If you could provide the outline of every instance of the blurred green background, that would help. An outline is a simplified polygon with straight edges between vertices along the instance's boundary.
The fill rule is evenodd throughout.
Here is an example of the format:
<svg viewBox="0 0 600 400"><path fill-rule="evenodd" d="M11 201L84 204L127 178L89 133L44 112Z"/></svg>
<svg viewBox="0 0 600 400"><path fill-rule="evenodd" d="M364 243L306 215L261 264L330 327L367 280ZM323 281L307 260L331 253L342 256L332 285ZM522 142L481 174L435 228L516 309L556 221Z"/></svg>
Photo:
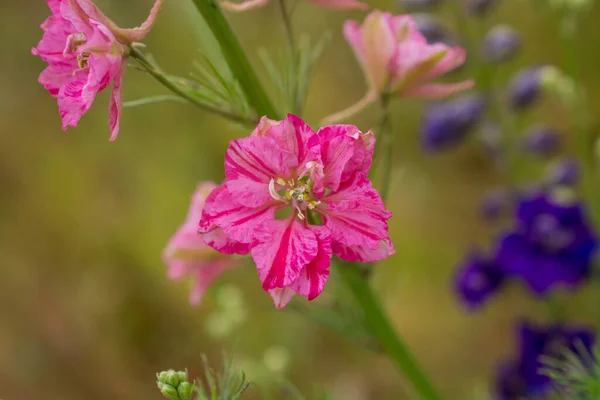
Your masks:
<svg viewBox="0 0 600 400"><path fill-rule="evenodd" d="M199 180L221 180L223 157L228 141L250 132L190 106L178 104L151 105L124 110L120 136L116 142L108 143L107 93L102 93L78 127L62 133L56 103L36 81L45 64L29 52L41 37L40 23L50 14L44 0L0 1L0 35L3 53L0 69L0 246L2 265L0 288L0 398L7 400L52 399L160 399L154 373L169 368L188 368L195 377L202 373L200 355L206 353L213 364L220 365L222 351L234 354L251 379L264 381L264 368L280 372L310 398L314 388L325 387L340 400L410 398L396 370L384 357L361 348L292 310L276 311L250 266L227 273L197 309L188 306L188 284L169 282L161 256L162 248L185 216L190 196ZM423 104L410 99L394 102L393 117L396 135L394 184L389 207L395 214L389 225L398 253L376 267L372 282L396 326L443 392L451 399L486 399L485 389L497 359L513 354L513 322L526 315L544 319L544 306L531 301L520 287L510 287L480 312L469 315L461 309L452 293L451 279L459 259L474 242L486 244L494 230L478 218L477 207L482 194L500 180L476 142L438 156L424 155L418 144L419 117ZM295 29L318 36L328 30L334 37L318 66L304 115L311 124L359 99L365 91L362 74L340 32L343 20L363 18L361 13L329 12L300 0L294 16ZM168 0L146 44L166 71L186 76L202 53L218 56L209 33L187 0ZM523 33L523 50L516 60L503 67L502 80L520 65L561 62L555 19L534 9L527 0L504 0L479 28L507 22ZM256 55L256 48L286 49L275 4L262 9L229 17L261 75L268 79ZM597 9L582 20L577 51L584 57L583 74L593 116L600 97L600 33ZM97 0L98 5L122 26L137 26L152 5L150 0ZM129 68L125 82L126 101L166 91L146 75ZM223 298L233 291L243 297L242 317L228 333L221 317ZM552 102L545 102L523 122L542 120L560 126L569 137L568 121ZM595 306L585 292L574 297L564 296L577 320L591 320ZM376 126L377 112L372 108L350 121L365 130ZM438 14L450 27L456 22L454 13L445 8ZM371 7L397 11L394 2L370 1ZM248 399L259 398L257 390L250 390ZM478 44L479 37L470 36L471 46Z"/></svg>

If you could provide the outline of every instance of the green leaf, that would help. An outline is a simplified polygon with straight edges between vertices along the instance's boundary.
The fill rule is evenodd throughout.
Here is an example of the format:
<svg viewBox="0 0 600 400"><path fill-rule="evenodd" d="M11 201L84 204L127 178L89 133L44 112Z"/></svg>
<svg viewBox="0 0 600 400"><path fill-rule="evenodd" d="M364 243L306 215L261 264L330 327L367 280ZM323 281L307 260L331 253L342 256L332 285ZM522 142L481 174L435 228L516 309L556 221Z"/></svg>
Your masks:
<svg viewBox="0 0 600 400"><path fill-rule="evenodd" d="M189 104L189 102L181 97L166 95L155 96L147 97L135 100L127 101L123 103L123 108L132 108L145 105L161 103L168 102L173 102Z"/></svg>

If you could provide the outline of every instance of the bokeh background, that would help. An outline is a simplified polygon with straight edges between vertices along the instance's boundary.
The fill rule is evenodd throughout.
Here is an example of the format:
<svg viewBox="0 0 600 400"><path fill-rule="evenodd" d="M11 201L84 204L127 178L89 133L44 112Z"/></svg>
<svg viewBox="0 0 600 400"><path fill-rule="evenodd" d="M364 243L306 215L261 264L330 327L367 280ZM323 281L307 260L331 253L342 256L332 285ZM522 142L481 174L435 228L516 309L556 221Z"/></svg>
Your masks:
<svg viewBox="0 0 600 400"><path fill-rule="evenodd" d="M100 95L77 129L61 132L56 103L36 81L45 64L29 52L42 36L39 25L49 13L44 0L0 1L0 41L3 55L0 62L0 218L0 398L7 400L54 399L161 399L155 384L155 372L170 368L188 368L194 377L202 374L201 355L206 353L212 365L220 366L222 352L233 354L252 380L272 388L271 380L280 373L310 399L317 388L327 388L337 400L410 398L394 366L381 356L357 346L294 310L276 311L249 264L226 274L197 309L187 303L189 284L169 282L161 256L162 248L185 216L191 194L199 180L221 180L223 159L228 140L248 134L244 129L187 105L176 104L151 105L125 110L118 140L110 144L106 118L107 92ZM390 232L399 252L376 267L372 282L396 326L443 392L453 399L487 399L485 391L497 360L512 355L514 324L521 317L545 318L543 306L530 300L521 287L511 287L476 315L463 312L452 292L452 276L462 255L475 243L486 244L495 229L479 219L478 206L482 194L501 180L475 141L440 155L425 154L419 147L418 130L423 103L401 99L393 104L395 174L389 208L394 212ZM328 12L300 0L294 17L295 29L317 36L328 30L333 36L317 70L306 108L306 119L311 123L360 99L365 89L362 74L342 36L341 23L348 18L361 19L363 14ZM523 34L523 49L517 59L502 67L501 80L522 65L547 63L562 64L555 16L539 13L528 0L504 0L486 19L477 23L465 16L460 26L469 48L478 51L480 36L472 33L500 23L510 24ZM166 71L186 76L203 53L216 60L219 55L206 27L188 0L168 0L146 44ZM269 80L255 52L261 46L284 52L286 42L274 3L263 9L231 16L231 20L262 77ZM598 8L583 18L576 50L583 58L582 72L593 116L600 97ZM151 0L98 0L96 4L123 26L135 26L146 17ZM125 80L126 101L166 91L143 73L130 69ZM574 321L592 321L595 306L587 289L575 296L563 295ZM545 121L561 128L570 139L568 121L556 105L546 101L522 122ZM377 112L372 108L351 120L364 130L376 126ZM456 26L456 14L447 6L437 13L448 27ZM369 1L372 7L399 11L392 1ZM247 399L260 398L258 389L250 389ZM287 398L283 393L272 390L271 399ZM465 76L472 73L471 65L457 73ZM333 279L326 291L336 287Z"/></svg>

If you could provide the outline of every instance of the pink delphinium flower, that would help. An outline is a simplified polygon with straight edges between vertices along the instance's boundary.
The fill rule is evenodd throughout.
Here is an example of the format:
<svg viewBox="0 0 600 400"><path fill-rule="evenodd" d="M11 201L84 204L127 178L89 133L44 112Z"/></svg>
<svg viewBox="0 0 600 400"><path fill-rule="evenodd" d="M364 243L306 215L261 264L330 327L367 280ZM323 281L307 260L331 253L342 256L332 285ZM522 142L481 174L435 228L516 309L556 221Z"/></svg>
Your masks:
<svg viewBox="0 0 600 400"><path fill-rule="evenodd" d="M217 185L212 182L201 182L193 195L187 216L184 222L175 234L170 239L163 253L163 258L168 267L168 275L170 279L177 280L192 276L194 282L189 299L192 306L200 303L204 293L211 283L225 271L236 266L238 262L229 255L222 254L205 244L198 232L198 223L201 217L206 198Z"/></svg>
<svg viewBox="0 0 600 400"><path fill-rule="evenodd" d="M317 5L326 8L338 10L342 10L359 9L363 10L368 9L368 5L366 3L356 0L308 0ZM229 11L240 12L262 7L268 4L270 0L247 0L240 3L237 3L229 1L225 1L221 2L222 7Z"/></svg>
<svg viewBox="0 0 600 400"><path fill-rule="evenodd" d="M363 133L351 125L336 125L323 127L316 133L297 116L289 115L284 121L274 121L264 118L250 137L232 141L225 157L225 182L209 194L200 222L200 229L207 244L224 253L251 254L256 264L263 289L270 292L278 308L285 306L296 292L312 300L320 294L328 278L332 253L347 261L369 262L381 260L396 252L388 235L387 221L391 216L367 176L371 166L375 139L371 132Z"/></svg>
<svg viewBox="0 0 600 400"><path fill-rule="evenodd" d="M119 120L122 108L122 82L129 46L135 41L143 39L149 31L162 4L162 0L156 0L148 18L140 27L131 29L120 28L103 14L90 0L46 0L53 14L41 25L44 35L37 47L32 49L32 53L41 57L49 66L39 75L39 81L58 102L59 110L62 119L63 131L69 126L75 127L80 119L90 108L97 94L109 85L113 84L109 107L109 115L110 141L115 140L119 130Z"/></svg>
<svg viewBox="0 0 600 400"><path fill-rule="evenodd" d="M344 25L344 35L352 47L365 74L369 89L364 98L346 110L328 117L326 122L339 121L352 115L377 100L383 95L396 95L432 99L444 98L457 92L472 88L474 84L473 79L455 83L431 83L430 81L450 71L463 64L465 60L465 50L459 47L452 48L442 43L428 44L426 38L420 33L412 16L408 15L393 16L389 13L376 10L367 16L362 25L355 21L347 21Z"/></svg>

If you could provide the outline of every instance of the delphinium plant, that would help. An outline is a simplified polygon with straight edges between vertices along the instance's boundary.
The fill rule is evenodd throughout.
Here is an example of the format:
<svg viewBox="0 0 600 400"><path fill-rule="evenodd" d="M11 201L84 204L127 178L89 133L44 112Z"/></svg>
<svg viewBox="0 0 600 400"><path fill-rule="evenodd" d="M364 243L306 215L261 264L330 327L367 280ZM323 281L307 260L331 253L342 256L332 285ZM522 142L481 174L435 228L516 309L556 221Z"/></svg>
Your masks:
<svg viewBox="0 0 600 400"><path fill-rule="evenodd" d="M116 140L124 107L172 100L195 106L238 124L240 138L231 141L224 155L225 180L221 182L200 182L193 194L187 216L162 253L171 279L192 278L191 304L199 304L206 290L226 269L256 268L261 287L271 296L277 310L287 306L297 294L311 301L324 291L332 268L336 269L351 299L340 296L330 307L321 305L315 319L353 337L359 343L391 358L417 398L436 400L443 398L390 321L369 284L369 273L379 261L393 256L397 249L388 234L388 222L393 216L386 206L390 189L394 136L390 108L397 97L428 103L419 136L424 150L431 153L448 150L475 137L505 178L504 187L492 189L482 205L482 216L491 219L505 218L509 221L488 249L472 249L461 264L454 285L458 297L467 310L478 310L510 281L517 281L551 307L557 307L553 294L557 287L576 289L595 276L596 227L600 220L594 201L598 184L590 122L576 57L572 52L564 56L571 61L563 70L543 63L515 72L510 82L500 79L522 47L519 33L508 25L499 25L481 33L481 20L502 2L487 0L444 1L398 0L400 13L369 9L368 2L357 0L310 0L324 10L364 10L362 19L346 21L340 28L365 75L366 94L345 109L308 124L302 117L313 70L327 41L309 41L293 23L293 4L288 0L249 0L243 1L189 0L204 19L218 43L229 71L220 70L209 58L189 77L174 76L163 69L143 43L160 11L164 0L156 0L146 21L134 29L120 28L90 0L46 0L52 15L42 24L43 38L33 52L48 64L38 80L57 101L63 128L74 127L92 105L97 94L112 85L109 106L110 141ZM500 364L490 394L498 399L543 398L552 390L551 377L541 371L543 357L558 357L563 349L589 352L596 336L593 328L569 323L557 312L554 319L542 324L521 320L518 326L519 356ZM266 51L261 55L281 101L275 102L258 77L224 12L251 12L256 7L278 7L287 42L288 57L283 65L274 63ZM170 400L241 398L247 386L245 378L231 373L231 365L217 378L207 371L208 390L182 372L168 371L157 374L159 390ZM556 96L568 109L580 144L577 156L562 157L562 134L541 123L524 130L519 117L542 96ZM150 75L173 94L123 103L123 90L126 66ZM589 2L541 2L539 6L565 14L560 28L567 52L576 34L577 18ZM367 107L379 107L380 122L365 132L347 122ZM533 188L519 176L522 164L530 159L549 164ZM443 7L451 10L456 28L427 12ZM225 325L235 326L243 316L239 311ZM297 306L311 314L311 304Z"/></svg>

